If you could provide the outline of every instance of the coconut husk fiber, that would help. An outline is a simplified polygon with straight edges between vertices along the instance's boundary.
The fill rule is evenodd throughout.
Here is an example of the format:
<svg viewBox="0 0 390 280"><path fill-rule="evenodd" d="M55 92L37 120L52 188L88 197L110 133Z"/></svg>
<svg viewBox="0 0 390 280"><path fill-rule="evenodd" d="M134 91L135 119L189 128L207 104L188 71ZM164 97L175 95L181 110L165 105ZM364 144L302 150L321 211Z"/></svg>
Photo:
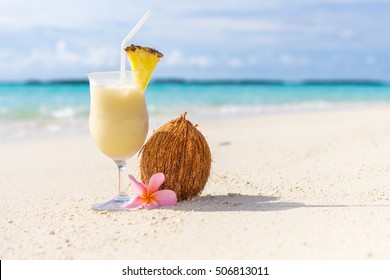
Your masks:
<svg viewBox="0 0 390 280"><path fill-rule="evenodd" d="M178 200L187 200L199 195L203 190L210 175L211 163L211 153L207 142L205 138L197 128L197 125L193 125L190 121L186 120L186 113L179 117L165 124L153 133L140 151L141 155L140 165L141 179L144 184L148 183L151 176L156 173L161 172L165 174L165 181L160 189L170 189L176 192Z"/></svg>

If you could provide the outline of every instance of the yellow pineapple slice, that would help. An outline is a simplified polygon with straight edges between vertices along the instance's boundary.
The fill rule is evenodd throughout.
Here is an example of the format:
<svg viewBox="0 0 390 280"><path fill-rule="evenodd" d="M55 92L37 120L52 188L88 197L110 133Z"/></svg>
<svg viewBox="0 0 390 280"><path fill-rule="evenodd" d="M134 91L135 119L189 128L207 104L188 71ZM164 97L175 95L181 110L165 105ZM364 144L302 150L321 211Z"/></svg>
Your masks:
<svg viewBox="0 0 390 280"><path fill-rule="evenodd" d="M153 72L156 66L163 54L153 48L144 47L140 46L132 45L125 49L131 65L133 71L136 71L133 73L135 82L142 90L146 89L151 78Z"/></svg>

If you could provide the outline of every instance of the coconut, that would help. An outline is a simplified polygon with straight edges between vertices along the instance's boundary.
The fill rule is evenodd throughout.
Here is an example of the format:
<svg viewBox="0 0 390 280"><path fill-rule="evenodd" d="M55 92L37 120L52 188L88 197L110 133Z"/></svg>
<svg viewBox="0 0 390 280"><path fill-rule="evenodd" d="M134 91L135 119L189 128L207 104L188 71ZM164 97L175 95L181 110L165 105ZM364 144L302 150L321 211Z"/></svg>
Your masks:
<svg viewBox="0 0 390 280"><path fill-rule="evenodd" d="M204 188L210 174L211 164L211 156L209 147L205 138L197 128L197 125L193 125L190 121L186 120L186 114L165 124L153 133L140 151L141 155L140 163L141 179L144 184L148 183L151 176L156 173L161 172L165 174L165 181L160 189L170 189L176 192L178 200L187 200L199 195Z"/></svg>

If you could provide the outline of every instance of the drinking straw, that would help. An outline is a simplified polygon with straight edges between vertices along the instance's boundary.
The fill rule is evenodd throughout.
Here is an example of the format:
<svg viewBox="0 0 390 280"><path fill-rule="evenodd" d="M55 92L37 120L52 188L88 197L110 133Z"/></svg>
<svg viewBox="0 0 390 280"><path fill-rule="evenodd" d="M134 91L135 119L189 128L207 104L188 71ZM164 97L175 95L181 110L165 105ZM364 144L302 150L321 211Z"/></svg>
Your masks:
<svg viewBox="0 0 390 280"><path fill-rule="evenodd" d="M123 74L125 70L126 58L126 54L125 50L124 50L130 40L135 34L142 26L147 20L150 16L151 15L151 11L149 9L141 19L134 27L130 32L123 40L121 44L121 53L120 70Z"/></svg>

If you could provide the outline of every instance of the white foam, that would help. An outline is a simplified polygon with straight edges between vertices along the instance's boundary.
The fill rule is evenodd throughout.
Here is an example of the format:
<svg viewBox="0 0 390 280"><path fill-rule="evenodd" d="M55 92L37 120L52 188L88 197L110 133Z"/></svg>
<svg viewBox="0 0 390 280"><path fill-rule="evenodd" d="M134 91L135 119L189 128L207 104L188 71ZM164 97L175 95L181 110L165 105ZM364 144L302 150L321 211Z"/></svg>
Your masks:
<svg viewBox="0 0 390 280"><path fill-rule="evenodd" d="M49 132L54 133L60 132L62 129L60 126L56 125L47 125L46 128Z"/></svg>
<svg viewBox="0 0 390 280"><path fill-rule="evenodd" d="M75 112L74 108L70 107L66 107L55 111L52 114L52 116L56 118L71 118L75 116Z"/></svg>

